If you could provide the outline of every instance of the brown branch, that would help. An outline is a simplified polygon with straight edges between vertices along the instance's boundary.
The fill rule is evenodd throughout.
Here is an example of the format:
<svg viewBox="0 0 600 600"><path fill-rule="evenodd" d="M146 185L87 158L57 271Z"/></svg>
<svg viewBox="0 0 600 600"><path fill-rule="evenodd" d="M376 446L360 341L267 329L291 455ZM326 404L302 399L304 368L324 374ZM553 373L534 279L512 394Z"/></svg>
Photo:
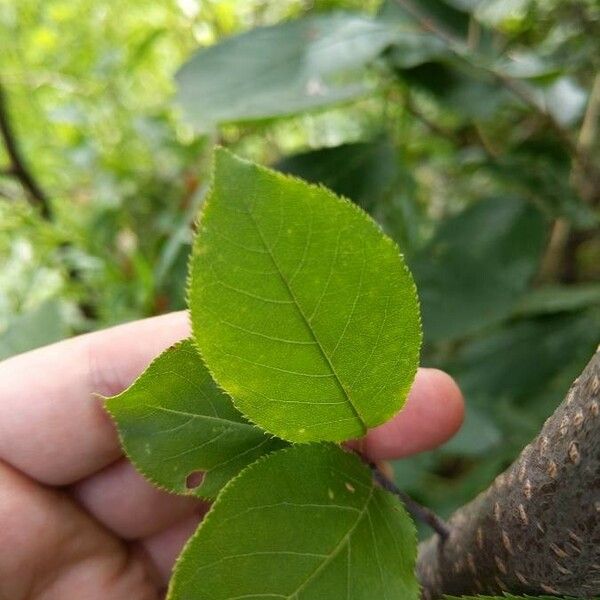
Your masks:
<svg viewBox="0 0 600 600"><path fill-rule="evenodd" d="M595 143L599 124L600 124L600 72L595 77L591 92L588 101L588 103L582 124L578 138L578 144L582 149L587 150L591 149Z"/></svg>
<svg viewBox="0 0 600 600"><path fill-rule="evenodd" d="M600 123L600 73L596 75L588 101L587 107L578 137L578 149L581 155L589 157L592 156L597 140L597 134ZM581 165L572 173L572 180L573 184L585 202L593 206L597 205L600 201L600 173L596 170L590 174L590 170L585 165Z"/></svg>
<svg viewBox="0 0 600 600"><path fill-rule="evenodd" d="M564 218L558 218L553 223L549 239L536 278L537 283L547 283L560 281L564 266L566 251L572 231L572 227L568 220Z"/></svg>
<svg viewBox="0 0 600 600"><path fill-rule="evenodd" d="M600 454L600 347L581 375L574 383L563 402L546 422L541 432L507 471L499 476L489 489L454 514L449 521L450 534L444 544L437 535L420 546L418 572L423 588L423 600L439 599L443 594L458 595L511 593L537 595L544 594L590 598L600 595Z"/></svg>
<svg viewBox="0 0 600 600"><path fill-rule="evenodd" d="M0 80L0 136L4 143L5 148L11 164L6 173L11 175L18 179L33 203L39 206L42 214L47 219L51 217L51 212L49 200L39 185L29 169L22 154L11 125L4 86Z"/></svg>

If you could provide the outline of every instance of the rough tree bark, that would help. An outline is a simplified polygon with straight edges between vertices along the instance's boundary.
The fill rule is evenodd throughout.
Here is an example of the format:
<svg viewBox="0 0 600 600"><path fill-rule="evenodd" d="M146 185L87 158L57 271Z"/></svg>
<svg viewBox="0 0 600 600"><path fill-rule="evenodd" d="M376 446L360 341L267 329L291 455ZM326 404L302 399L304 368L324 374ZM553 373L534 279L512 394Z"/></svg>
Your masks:
<svg viewBox="0 0 600 600"><path fill-rule="evenodd" d="M499 594L506 590L514 593L564 595L588 598L600 595L600 346L580 377L574 382L565 399L545 424L539 436L525 448L514 464L496 479L489 489L454 514L449 521L450 535L443 543L437 535L421 544L417 569L423 586L423 600L436 600L443 594Z"/></svg>

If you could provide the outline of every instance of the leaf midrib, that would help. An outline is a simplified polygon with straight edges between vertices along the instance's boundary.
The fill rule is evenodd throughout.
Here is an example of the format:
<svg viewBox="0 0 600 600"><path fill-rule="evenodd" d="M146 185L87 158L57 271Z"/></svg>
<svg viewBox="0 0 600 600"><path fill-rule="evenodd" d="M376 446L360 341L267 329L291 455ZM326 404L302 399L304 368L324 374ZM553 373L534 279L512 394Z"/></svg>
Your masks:
<svg viewBox="0 0 600 600"><path fill-rule="evenodd" d="M296 590L286 597L286 600L297 600L298 594L306 588L322 570L324 570L338 555L346 545L368 511L369 506L374 496L375 485L371 485L369 495L366 500L364 506L352 527L347 532L333 550L327 557L307 578Z"/></svg>
<svg viewBox="0 0 600 600"><path fill-rule="evenodd" d="M229 428L253 429L252 430L256 429L256 427L250 424L239 421L230 420L222 417L189 412L148 404L148 407L156 410L172 414L189 417L192 419L198 419L205 420L217 423Z"/></svg>
<svg viewBox="0 0 600 600"><path fill-rule="evenodd" d="M331 360L327 354L322 344L289 284L275 258L273 253L264 236L248 204L244 202L248 215L256 230L278 275L289 295L293 303L314 340L318 349L332 372L336 382L343 393L355 416L358 420L363 430L363 434L366 434L368 427L364 419L355 405L339 376Z"/></svg>

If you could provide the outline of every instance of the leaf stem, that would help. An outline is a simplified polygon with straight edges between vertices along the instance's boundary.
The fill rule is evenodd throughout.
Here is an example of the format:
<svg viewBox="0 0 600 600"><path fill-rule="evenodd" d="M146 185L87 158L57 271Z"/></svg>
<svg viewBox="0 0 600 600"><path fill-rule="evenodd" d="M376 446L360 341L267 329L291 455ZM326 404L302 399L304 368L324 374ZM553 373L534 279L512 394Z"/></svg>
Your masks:
<svg viewBox="0 0 600 600"><path fill-rule="evenodd" d="M371 470L374 480L385 490L396 496L404 505L413 518L429 526L432 530L438 534L442 543L446 541L449 536L450 532L449 528L445 521L429 508L422 505L401 489L389 478L385 474L376 463L372 462L361 453L357 451L355 451Z"/></svg>

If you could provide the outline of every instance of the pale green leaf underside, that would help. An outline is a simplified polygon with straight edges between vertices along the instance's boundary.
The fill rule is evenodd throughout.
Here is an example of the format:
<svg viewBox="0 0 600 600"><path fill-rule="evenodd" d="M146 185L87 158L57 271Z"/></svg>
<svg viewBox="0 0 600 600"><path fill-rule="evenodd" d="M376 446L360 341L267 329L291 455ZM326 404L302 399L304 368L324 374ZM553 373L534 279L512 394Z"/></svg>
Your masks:
<svg viewBox="0 0 600 600"><path fill-rule="evenodd" d="M330 600L417 600L419 591L414 571L416 548L415 530L411 520L395 498L373 485L369 471L358 458L332 445L301 445L274 453L247 468L223 490L204 522L188 544L177 564L168 596L168 600Z"/></svg>
<svg viewBox="0 0 600 600"><path fill-rule="evenodd" d="M189 300L195 340L216 381L232 396L237 407L251 420L282 438L298 442L321 440L339 441L363 435L367 429L385 422L402 407L416 372L421 339L419 309L414 283L395 245L363 211L329 191L242 160L221 149L217 151L213 188L205 205L193 251Z"/></svg>
<svg viewBox="0 0 600 600"><path fill-rule="evenodd" d="M191 341L185 340L167 350L156 359L128 390L107 400L106 406L116 422L127 454L139 471L154 483L175 493L196 495L205 498L214 498L219 490L243 468L265 453L284 446L285 442L271 437L247 422L234 407L229 397L217 388ZM205 472L201 485L190 490L186 484L187 476L198 471Z"/></svg>

